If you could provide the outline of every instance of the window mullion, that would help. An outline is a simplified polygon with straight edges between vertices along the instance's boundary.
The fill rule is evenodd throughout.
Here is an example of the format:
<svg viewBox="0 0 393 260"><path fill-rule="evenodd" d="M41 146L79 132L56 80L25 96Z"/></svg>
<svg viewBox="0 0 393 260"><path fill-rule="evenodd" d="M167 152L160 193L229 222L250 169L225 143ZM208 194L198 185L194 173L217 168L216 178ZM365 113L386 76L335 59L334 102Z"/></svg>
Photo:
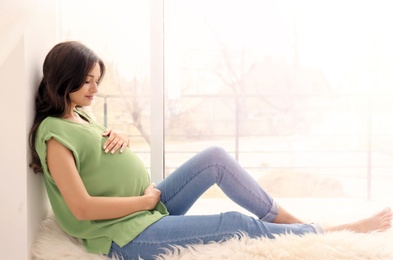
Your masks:
<svg viewBox="0 0 393 260"><path fill-rule="evenodd" d="M151 114L150 118L151 132L151 177L152 181L157 183L163 179L164 159L164 81L164 37L163 33L164 23L164 7L163 0L151 0L150 39L150 51L151 55L150 59L151 73L150 77L151 87Z"/></svg>

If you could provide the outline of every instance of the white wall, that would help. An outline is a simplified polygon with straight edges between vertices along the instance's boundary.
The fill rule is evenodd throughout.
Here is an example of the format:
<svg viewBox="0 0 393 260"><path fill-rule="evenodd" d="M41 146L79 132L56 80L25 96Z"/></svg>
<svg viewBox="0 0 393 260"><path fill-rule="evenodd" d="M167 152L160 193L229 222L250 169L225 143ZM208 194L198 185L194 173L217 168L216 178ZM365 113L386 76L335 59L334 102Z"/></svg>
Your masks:
<svg viewBox="0 0 393 260"><path fill-rule="evenodd" d="M1 236L0 243L1 259L30 259L29 250L39 224L46 214L48 206L43 183L42 176L33 174L28 167L29 157L27 138L33 115L33 96L40 77L43 60L47 52L57 42L57 1L49 0L0 0L0 149L0 169L1 174L0 189L1 210L0 217L0 232Z"/></svg>

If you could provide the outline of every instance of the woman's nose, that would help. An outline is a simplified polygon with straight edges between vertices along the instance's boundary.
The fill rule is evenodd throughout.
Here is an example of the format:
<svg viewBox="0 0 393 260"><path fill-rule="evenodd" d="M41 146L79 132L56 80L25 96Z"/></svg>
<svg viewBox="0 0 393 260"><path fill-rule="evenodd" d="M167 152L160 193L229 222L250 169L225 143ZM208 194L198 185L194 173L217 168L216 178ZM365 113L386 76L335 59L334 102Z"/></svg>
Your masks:
<svg viewBox="0 0 393 260"><path fill-rule="evenodd" d="M91 91L95 93L98 92L98 85L96 82L92 83L91 90Z"/></svg>

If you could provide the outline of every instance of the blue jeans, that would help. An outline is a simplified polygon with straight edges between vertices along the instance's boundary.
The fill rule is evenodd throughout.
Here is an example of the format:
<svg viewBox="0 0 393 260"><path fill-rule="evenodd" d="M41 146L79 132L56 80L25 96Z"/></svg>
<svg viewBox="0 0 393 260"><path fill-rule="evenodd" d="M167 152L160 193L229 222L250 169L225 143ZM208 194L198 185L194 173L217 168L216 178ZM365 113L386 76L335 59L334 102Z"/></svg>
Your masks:
<svg viewBox="0 0 393 260"><path fill-rule="evenodd" d="M121 248L116 243L112 244L110 255L115 254L126 259L153 259L156 254L165 253L164 249L170 249L172 245L184 246L190 244L204 243L227 240L241 233L246 233L251 237L263 237L274 238L274 234L292 233L300 235L307 233L316 233L321 231L320 227L310 224L277 224L271 223L277 215L278 205L262 188L229 154L219 147L211 147L194 156L156 186L161 192L161 200L167 207L170 215L164 217L150 226L128 244ZM211 215L200 215L194 216L184 215L205 191L214 184L218 185L229 198L255 215L257 219L237 212L229 212Z"/></svg>

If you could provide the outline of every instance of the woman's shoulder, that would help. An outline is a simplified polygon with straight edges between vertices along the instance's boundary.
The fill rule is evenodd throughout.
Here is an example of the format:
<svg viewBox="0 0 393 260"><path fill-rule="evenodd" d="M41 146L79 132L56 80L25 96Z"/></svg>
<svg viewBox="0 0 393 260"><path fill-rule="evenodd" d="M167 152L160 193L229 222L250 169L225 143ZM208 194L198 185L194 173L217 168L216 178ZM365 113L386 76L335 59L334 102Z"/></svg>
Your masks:
<svg viewBox="0 0 393 260"><path fill-rule="evenodd" d="M49 116L48 116L40 123L39 130L41 127L41 129L49 127L53 127L57 125L61 125L63 124L63 120L60 118Z"/></svg>
<svg viewBox="0 0 393 260"><path fill-rule="evenodd" d="M47 117L43 120L42 121L39 126L39 129L44 127L48 125L55 124L57 120L57 118L49 116Z"/></svg>
<svg viewBox="0 0 393 260"><path fill-rule="evenodd" d="M69 126L70 124L65 119L56 117L48 116L39 125L37 133L43 135L58 133L68 132L72 130Z"/></svg>
<svg viewBox="0 0 393 260"><path fill-rule="evenodd" d="M42 149L46 150L46 141L53 137L58 135L62 130L60 129L65 129L65 128L61 119L59 118L48 116L41 122L37 130L36 137L36 148L38 152L41 148Z"/></svg>

